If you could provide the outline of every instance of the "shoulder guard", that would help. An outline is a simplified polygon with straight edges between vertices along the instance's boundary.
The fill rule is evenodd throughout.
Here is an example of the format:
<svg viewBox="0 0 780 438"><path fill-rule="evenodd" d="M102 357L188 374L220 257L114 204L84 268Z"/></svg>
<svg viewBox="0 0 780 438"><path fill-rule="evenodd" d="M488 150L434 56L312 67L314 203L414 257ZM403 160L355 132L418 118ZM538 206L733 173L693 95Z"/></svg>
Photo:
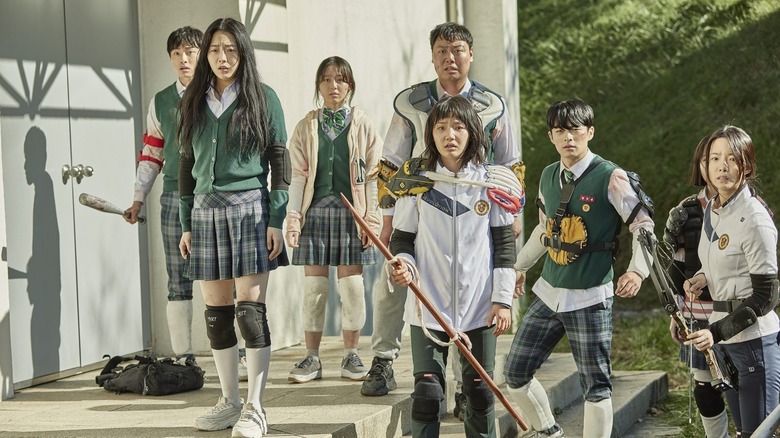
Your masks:
<svg viewBox="0 0 780 438"><path fill-rule="evenodd" d="M427 177L419 174L422 172L428 170L422 159L418 157L405 162L392 178L388 181L387 186L388 190L392 197L396 199L403 196L416 195L424 193L432 188L434 181Z"/></svg>
<svg viewBox="0 0 780 438"><path fill-rule="evenodd" d="M430 92L429 83L423 82L415 85L400 92L396 97L393 104L395 112L406 121L412 132L415 143L412 147L412 156L420 156L425 149L423 135L429 112L435 103L435 100Z"/></svg>
<svg viewBox="0 0 780 438"><path fill-rule="evenodd" d="M654 205L652 200L643 189L639 175L633 172L626 171L631 187L635 192L639 200L639 204L634 208L626 222L626 224L631 224L636 217L640 210L643 206L651 217L654 215Z"/></svg>
<svg viewBox="0 0 780 438"><path fill-rule="evenodd" d="M479 115L484 128L501 117L505 110L505 105L499 95L485 87L476 81L472 81L472 86L469 91L467 97L471 101L472 105Z"/></svg>

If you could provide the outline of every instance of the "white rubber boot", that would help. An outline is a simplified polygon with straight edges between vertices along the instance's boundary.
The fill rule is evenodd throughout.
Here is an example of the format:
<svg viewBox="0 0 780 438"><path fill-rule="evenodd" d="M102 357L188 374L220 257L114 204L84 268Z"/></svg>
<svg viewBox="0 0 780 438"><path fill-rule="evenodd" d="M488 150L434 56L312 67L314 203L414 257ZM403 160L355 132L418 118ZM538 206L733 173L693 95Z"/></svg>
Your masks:
<svg viewBox="0 0 780 438"><path fill-rule="evenodd" d="M192 344L191 340L193 309L191 300L178 300L176 301L168 301L166 308L167 321L171 340L171 344L173 352L177 356L192 354Z"/></svg>

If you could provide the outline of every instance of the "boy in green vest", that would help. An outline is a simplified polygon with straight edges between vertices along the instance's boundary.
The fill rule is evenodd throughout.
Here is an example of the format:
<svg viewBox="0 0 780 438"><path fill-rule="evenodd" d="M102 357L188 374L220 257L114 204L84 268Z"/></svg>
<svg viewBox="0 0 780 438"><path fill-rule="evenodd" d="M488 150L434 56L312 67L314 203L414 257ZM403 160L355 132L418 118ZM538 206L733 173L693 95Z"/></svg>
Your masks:
<svg viewBox="0 0 780 438"><path fill-rule="evenodd" d="M178 122L178 104L185 89L193 77L203 33L197 29L187 26L174 30L168 37L167 50L172 68L176 72L178 80L155 95L149 105L147 117L147 129L143 137L143 148L139 154L136 179L132 206L125 211L125 220L132 224L136 223L141 209L159 173L163 173L163 191L160 198L161 208L161 227L168 279L168 302L166 311L172 349L180 362L196 364L192 351L191 332L192 312L192 282L185 275L184 259L180 256L178 246L182 231L179 221L178 169L179 161L179 147L175 139L175 133Z"/></svg>
<svg viewBox="0 0 780 438"><path fill-rule="evenodd" d="M585 399L583 437L610 437L612 427L611 376L612 303L615 295L626 298L634 297L649 272L637 240L640 229L654 230L649 200L624 170L590 151L588 144L594 137L593 109L583 101L575 99L555 103L547 111L548 136L560 155L560 161L547 166L542 173L537 203L540 208L539 223L518 255L515 267L518 275L515 296L524 294L525 272L546 254L542 275L532 288L536 297L523 317L510 350L505 367L505 377L511 395L532 427L542 436L561 437L563 432L553 416L545 390L533 376L564 335L568 337L577 366ZM633 236L632 258L626 273L621 276L613 289L613 253L621 223L626 223Z"/></svg>

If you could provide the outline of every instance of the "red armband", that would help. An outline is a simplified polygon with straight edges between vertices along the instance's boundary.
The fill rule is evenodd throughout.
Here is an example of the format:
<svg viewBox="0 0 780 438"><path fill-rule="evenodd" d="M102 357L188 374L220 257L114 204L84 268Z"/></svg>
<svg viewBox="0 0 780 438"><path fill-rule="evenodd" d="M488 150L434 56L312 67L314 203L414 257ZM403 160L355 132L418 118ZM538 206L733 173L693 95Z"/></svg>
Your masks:
<svg viewBox="0 0 780 438"><path fill-rule="evenodd" d="M143 143L150 146L155 147L162 148L164 145L164 139L159 138L151 136L147 135L149 134L144 134L143 137Z"/></svg>

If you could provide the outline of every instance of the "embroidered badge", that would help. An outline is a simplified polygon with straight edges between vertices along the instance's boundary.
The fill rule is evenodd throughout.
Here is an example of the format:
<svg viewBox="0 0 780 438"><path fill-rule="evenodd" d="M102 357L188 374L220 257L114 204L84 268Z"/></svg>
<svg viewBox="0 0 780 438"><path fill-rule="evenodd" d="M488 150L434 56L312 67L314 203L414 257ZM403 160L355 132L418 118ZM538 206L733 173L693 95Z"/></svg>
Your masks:
<svg viewBox="0 0 780 438"><path fill-rule="evenodd" d="M723 250L728 246L729 242L729 237L726 233L719 238L718 243L718 249Z"/></svg>
<svg viewBox="0 0 780 438"><path fill-rule="evenodd" d="M583 204L582 208L583 212L589 212L590 208L590 205L588 204Z"/></svg>
<svg viewBox="0 0 780 438"><path fill-rule="evenodd" d="M475 213L481 216L483 216L488 213L490 207L488 202L483 200L481 200L476 203L474 207Z"/></svg>

